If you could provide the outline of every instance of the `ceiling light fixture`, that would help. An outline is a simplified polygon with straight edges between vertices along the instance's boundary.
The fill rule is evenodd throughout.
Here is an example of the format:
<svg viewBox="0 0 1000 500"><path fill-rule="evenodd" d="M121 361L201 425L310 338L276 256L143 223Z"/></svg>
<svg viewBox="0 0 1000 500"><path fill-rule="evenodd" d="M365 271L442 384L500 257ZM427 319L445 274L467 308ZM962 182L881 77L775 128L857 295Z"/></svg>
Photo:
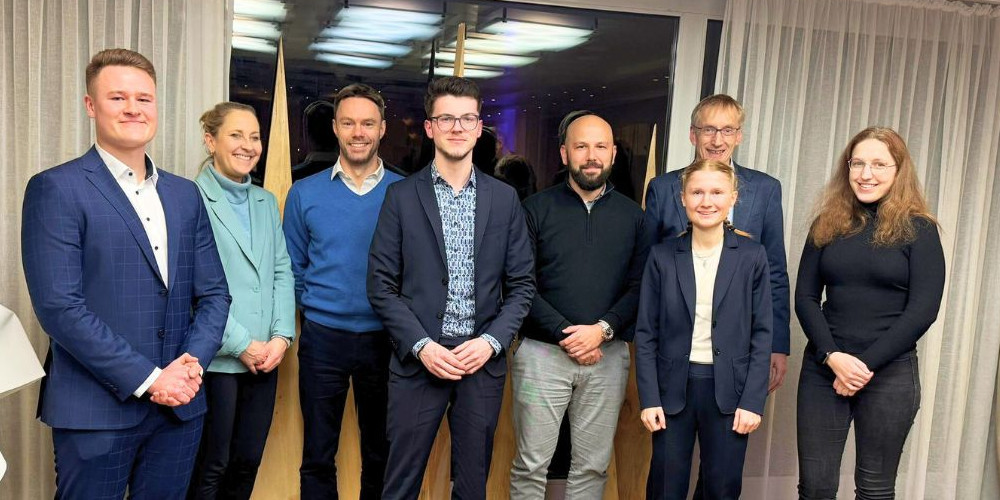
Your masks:
<svg viewBox="0 0 1000 500"><path fill-rule="evenodd" d="M465 64L470 64L479 66L502 67L519 67L528 65L538 61L539 57L533 56L502 54L483 52L474 52L466 51L464 57ZM435 56L436 60L450 62L454 62L457 54L453 51L440 51ZM430 53L426 53L423 58L430 59Z"/></svg>
<svg viewBox="0 0 1000 500"><path fill-rule="evenodd" d="M403 45L352 39L339 39L322 40L311 44L308 49L318 52L330 52L352 54L358 54L373 55L391 57L402 57L408 55L413 49L408 45Z"/></svg>
<svg viewBox="0 0 1000 500"><path fill-rule="evenodd" d="M233 49L237 49L254 52L269 53L273 54L277 52L277 47L269 40L258 38L239 36L232 36L232 45Z"/></svg>
<svg viewBox="0 0 1000 500"><path fill-rule="evenodd" d="M270 22L245 19L233 19L233 36L244 36L277 40L281 34L278 28L277 24Z"/></svg>
<svg viewBox="0 0 1000 500"><path fill-rule="evenodd" d="M391 67L393 65L393 61L389 59L384 59L343 54L319 53L314 57L318 60L335 64L367 68L384 69Z"/></svg>
<svg viewBox="0 0 1000 500"><path fill-rule="evenodd" d="M235 0L233 9L235 16L250 18L261 20L281 22L284 21L287 15L287 8L284 3L278 0Z"/></svg>

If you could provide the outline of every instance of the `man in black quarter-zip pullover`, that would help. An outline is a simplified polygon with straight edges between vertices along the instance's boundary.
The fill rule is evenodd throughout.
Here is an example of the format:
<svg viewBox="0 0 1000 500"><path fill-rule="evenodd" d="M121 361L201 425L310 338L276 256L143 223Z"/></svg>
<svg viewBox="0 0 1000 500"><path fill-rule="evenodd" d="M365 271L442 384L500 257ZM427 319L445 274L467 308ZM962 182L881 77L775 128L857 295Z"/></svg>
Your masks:
<svg viewBox="0 0 1000 500"><path fill-rule="evenodd" d="M536 257L537 294L520 333L525 338L513 358L514 425L519 449L512 468L511 498L544 498L546 472L556 447L560 424L568 408L571 430L572 456L566 498L602 498L619 411L623 402L628 375L629 351L626 342L631 340L645 250L642 246L642 211L636 203L615 191L607 181L616 154L611 127L606 121L590 112L573 112L564 121L561 154L570 174L567 181L526 199L525 214Z"/></svg>

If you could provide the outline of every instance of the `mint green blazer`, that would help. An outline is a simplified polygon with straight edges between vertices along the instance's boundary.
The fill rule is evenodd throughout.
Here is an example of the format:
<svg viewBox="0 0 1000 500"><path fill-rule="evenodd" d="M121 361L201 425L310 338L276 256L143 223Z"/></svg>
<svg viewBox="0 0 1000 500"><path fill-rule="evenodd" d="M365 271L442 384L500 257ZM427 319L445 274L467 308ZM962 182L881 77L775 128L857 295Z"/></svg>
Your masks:
<svg viewBox="0 0 1000 500"><path fill-rule="evenodd" d="M273 334L292 339L295 331L294 278L292 274L276 200L272 194L257 186L250 186L249 195L251 233L249 238L227 199L221 186L208 169L213 168L210 163L204 167L195 180L204 200L228 283L232 301L220 349L208 368L209 371L232 373L246 372L247 368L237 358L249 345L251 340L268 341Z"/></svg>

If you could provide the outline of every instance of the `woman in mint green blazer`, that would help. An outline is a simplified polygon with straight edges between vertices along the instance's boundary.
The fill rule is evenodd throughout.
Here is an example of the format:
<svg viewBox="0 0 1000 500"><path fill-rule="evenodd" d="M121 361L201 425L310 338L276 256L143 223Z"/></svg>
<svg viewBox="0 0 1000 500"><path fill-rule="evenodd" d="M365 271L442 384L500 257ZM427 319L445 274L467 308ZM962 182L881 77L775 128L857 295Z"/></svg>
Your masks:
<svg viewBox="0 0 1000 500"><path fill-rule="evenodd" d="M252 184L249 174L259 159L262 148L258 121L252 107L224 101L203 114L201 119L206 147L211 155L196 180L206 206L232 297L232 302L220 349L208 368L203 381L208 403L201 444L189 489L188 499L249 498L261 460L274 406L278 366L294 335L294 284L275 196Z"/></svg>

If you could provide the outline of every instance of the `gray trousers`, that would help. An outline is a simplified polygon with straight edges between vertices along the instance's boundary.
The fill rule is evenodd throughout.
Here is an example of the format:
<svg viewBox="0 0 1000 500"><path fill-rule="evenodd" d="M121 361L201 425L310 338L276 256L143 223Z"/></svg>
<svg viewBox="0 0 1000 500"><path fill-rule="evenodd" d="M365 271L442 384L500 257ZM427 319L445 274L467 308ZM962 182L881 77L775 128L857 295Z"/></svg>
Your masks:
<svg viewBox="0 0 1000 500"><path fill-rule="evenodd" d="M589 366L579 365L558 346L525 338L513 357L512 368L513 416L518 450L512 465L510 497L514 499L544 499L546 483L546 471L555 451L562 419L568 408L572 448L571 462L566 491L567 499L602 499L604 491L619 413L624 400L629 368L629 349L626 343L618 340L602 345L603 358L599 363Z"/></svg>

